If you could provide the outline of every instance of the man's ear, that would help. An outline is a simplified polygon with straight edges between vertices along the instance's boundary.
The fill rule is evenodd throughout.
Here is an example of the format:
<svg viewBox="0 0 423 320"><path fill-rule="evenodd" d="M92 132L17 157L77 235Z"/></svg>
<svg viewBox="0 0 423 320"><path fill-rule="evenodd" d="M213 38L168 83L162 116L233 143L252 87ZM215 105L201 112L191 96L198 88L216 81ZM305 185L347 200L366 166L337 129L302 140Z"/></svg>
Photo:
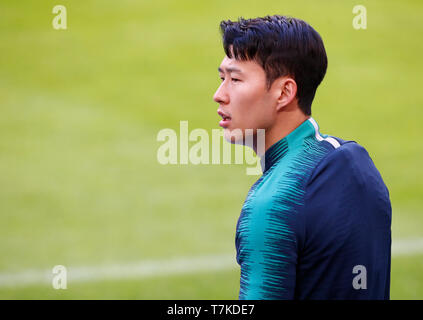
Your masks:
<svg viewBox="0 0 423 320"><path fill-rule="evenodd" d="M290 77L282 77L279 81L279 91L278 89L279 95L277 101L277 111L281 111L282 109L288 105L296 98L297 90L297 85L295 81L295 80Z"/></svg>

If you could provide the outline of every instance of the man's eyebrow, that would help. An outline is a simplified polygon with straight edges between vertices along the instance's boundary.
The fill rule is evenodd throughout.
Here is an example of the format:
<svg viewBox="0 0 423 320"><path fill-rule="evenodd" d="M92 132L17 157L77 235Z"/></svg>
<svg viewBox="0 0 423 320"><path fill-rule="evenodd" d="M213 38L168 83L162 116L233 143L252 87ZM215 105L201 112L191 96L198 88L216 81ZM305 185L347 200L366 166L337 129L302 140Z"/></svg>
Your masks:
<svg viewBox="0 0 423 320"><path fill-rule="evenodd" d="M232 67L224 68L223 69L220 67L218 67L218 71L224 73L224 70L229 73L234 72L242 73L242 71L240 69Z"/></svg>

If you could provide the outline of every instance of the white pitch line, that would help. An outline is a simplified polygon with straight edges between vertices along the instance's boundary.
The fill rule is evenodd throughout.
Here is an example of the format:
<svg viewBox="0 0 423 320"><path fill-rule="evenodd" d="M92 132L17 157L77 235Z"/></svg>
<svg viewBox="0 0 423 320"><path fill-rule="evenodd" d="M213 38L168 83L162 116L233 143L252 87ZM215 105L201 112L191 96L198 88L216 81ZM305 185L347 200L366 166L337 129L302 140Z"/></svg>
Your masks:
<svg viewBox="0 0 423 320"><path fill-rule="evenodd" d="M190 257L161 260L147 260L135 263L108 265L77 267L66 267L67 273L67 282L69 283L94 281L99 280L134 279L183 274L225 270L236 268L236 262L233 254L223 254L219 255L214 255ZM51 284L54 276L52 270L30 270L18 273L0 273L0 287L23 286L38 284Z"/></svg>
<svg viewBox="0 0 423 320"><path fill-rule="evenodd" d="M413 239L404 239L392 242L392 249L391 247L393 257L400 256L413 255L422 254L423 252L423 238L415 238Z"/></svg>
<svg viewBox="0 0 423 320"><path fill-rule="evenodd" d="M102 280L137 279L184 274L191 274L203 272L236 269L238 268L234 254L228 254L214 255L168 259L164 260L148 260L135 263L108 265L77 267L67 267L67 283L88 282ZM48 285L52 285L52 280L54 275L51 270L29 270L18 273L0 273L0 287L15 287L41 284ZM392 257L423 254L423 238L416 238L393 241L392 248Z"/></svg>

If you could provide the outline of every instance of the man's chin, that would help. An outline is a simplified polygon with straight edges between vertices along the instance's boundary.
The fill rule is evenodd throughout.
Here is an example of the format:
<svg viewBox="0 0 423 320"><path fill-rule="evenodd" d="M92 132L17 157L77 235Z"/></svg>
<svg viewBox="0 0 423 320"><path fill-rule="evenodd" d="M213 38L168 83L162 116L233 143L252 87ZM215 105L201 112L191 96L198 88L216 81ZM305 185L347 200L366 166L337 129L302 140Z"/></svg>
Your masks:
<svg viewBox="0 0 423 320"><path fill-rule="evenodd" d="M265 129L234 129L224 128L224 139L228 142L233 144L237 144L252 148L255 152L259 154L263 154L265 150Z"/></svg>
<svg viewBox="0 0 423 320"><path fill-rule="evenodd" d="M225 128L224 131L224 137L227 142L234 144L239 144L243 145L244 143L244 134L242 130L240 129L233 129Z"/></svg>
<svg viewBox="0 0 423 320"><path fill-rule="evenodd" d="M233 129L225 128L224 131L224 137L227 142L234 144L238 144L245 145L245 134L244 130L240 129Z"/></svg>

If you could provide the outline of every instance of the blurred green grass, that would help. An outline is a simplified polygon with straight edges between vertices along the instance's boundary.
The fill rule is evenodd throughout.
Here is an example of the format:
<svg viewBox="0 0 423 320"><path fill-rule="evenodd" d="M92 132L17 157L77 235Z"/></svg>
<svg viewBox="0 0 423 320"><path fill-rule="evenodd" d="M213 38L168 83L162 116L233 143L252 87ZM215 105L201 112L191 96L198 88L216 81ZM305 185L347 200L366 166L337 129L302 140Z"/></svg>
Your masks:
<svg viewBox="0 0 423 320"><path fill-rule="evenodd" d="M217 105L211 100L219 81L216 69L223 57L218 25L222 19L259 16L278 13L302 18L316 28L324 40L329 60L329 69L313 103L313 116L319 123L322 132L359 142L368 150L389 188L393 209L393 239L423 236L423 171L420 166L423 155L420 120L423 114L423 97L420 87L423 64L421 60L423 25L421 14L423 4L419 1L360 1L367 7L368 29L359 31L352 28L354 1L219 1L207 2L185 1L60 1L67 8L68 30L59 32L52 27L54 1L18 1L4 0L0 4L0 182L0 272L17 272L29 269L45 269L57 264L73 266L131 262L146 259L233 252L235 227L239 212L249 188L258 177L245 175L245 167L237 165L205 166L161 166L156 159L158 131L164 128L179 130L179 121L188 119L190 128L218 129ZM70 285L68 290L62 291L39 285L19 288L0 288L0 298L67 298L216 299L237 298L239 271L227 271L129 281L98 282ZM391 297L397 299L423 299L422 255L393 258Z"/></svg>

